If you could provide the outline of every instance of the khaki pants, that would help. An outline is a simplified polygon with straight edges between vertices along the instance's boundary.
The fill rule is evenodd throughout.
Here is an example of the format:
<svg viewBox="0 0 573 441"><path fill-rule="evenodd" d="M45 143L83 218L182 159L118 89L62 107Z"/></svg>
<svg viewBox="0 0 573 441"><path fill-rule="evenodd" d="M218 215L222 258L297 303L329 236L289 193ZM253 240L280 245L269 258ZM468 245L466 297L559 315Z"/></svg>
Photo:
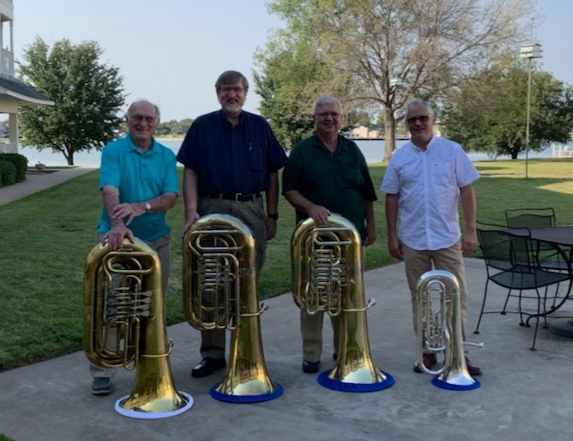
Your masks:
<svg viewBox="0 0 573 441"><path fill-rule="evenodd" d="M162 290L165 301L167 292L169 279L170 269L171 243L171 235L167 234L148 243L156 252L160 261L162 277ZM116 368L103 368L90 363L90 372L93 377L113 377L116 372ZM112 331L109 335L109 347L115 347L113 343L116 339L116 334ZM101 242L104 234L97 233L96 239L97 243Z"/></svg>
<svg viewBox="0 0 573 441"><path fill-rule="evenodd" d="M417 334L417 322L418 318L416 308L416 290L418 281L421 275L434 268L447 271L451 273L457 278L460 288L460 301L462 324L462 335L463 341L466 341L467 312L468 302L467 286L463 256L461 249L461 242L459 241L451 247L437 250L415 250L403 244L402 247L404 257L407 281L411 293L411 297L413 316L413 324L414 330Z"/></svg>
<svg viewBox="0 0 573 441"><path fill-rule="evenodd" d="M263 204L263 198L261 197L252 201L238 202L213 198L199 198L198 211L201 216L218 213L231 215L241 220L249 227L253 234L255 239L257 270L257 278L264 263L266 247L266 214ZM207 357L216 359L225 358L226 330L213 330L211 331L201 331L202 342L200 351L203 358Z"/></svg>

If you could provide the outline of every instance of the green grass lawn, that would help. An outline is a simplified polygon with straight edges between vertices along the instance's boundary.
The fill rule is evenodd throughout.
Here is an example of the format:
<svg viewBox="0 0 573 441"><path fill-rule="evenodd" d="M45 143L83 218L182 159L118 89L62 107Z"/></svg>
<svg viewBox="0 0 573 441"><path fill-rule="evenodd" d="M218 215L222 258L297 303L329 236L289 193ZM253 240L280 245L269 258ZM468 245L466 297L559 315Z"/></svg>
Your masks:
<svg viewBox="0 0 573 441"><path fill-rule="evenodd" d="M0 251L0 369L7 369L39 361L82 349L82 286L85 259L94 245L96 224L101 208L101 199L98 189L99 172L95 171L58 186L30 196L22 200L0 207ZM529 179L524 180L524 161L500 161L477 163L483 177L474 185L478 206L478 220L493 222L504 222L504 210L508 208L533 207L555 207L559 224L573 224L573 160L529 160ZM290 236L295 225L293 209L281 197L279 228L278 236L268 244L267 260L260 279L261 297L268 298L290 291ZM181 200L167 217L173 229L172 271L167 305L169 325L183 321L181 294L181 263L180 234L183 223L183 204ZM380 200L375 204L378 227L378 241L368 249L366 265L368 269L392 263L386 248L383 194L379 193ZM385 170L383 165L372 165L371 171L375 185L378 189Z"/></svg>

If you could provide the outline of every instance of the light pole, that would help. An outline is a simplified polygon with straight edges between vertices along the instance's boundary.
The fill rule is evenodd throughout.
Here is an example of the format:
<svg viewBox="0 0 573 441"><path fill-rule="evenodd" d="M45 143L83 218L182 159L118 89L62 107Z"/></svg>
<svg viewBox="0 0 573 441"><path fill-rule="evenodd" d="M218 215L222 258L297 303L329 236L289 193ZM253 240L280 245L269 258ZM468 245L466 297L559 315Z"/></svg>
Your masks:
<svg viewBox="0 0 573 441"><path fill-rule="evenodd" d="M528 156L530 145L529 139L530 129L530 110L531 88L532 59L537 58L542 58L542 46L537 43L522 46L520 52L521 58L528 58L528 84L527 88L526 123L526 140L525 173L525 178L528 179Z"/></svg>

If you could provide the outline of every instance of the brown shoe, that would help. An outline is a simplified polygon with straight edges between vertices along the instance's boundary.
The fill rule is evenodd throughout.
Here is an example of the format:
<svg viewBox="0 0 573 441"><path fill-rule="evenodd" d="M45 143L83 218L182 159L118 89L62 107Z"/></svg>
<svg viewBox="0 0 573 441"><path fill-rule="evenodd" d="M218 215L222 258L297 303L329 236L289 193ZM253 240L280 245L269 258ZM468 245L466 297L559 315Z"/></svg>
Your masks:
<svg viewBox="0 0 573 441"><path fill-rule="evenodd" d="M465 359L468 372L471 376L478 376L482 374L482 371L480 367L472 365L470 362L470 361L466 356L466 359Z"/></svg>
<svg viewBox="0 0 573 441"><path fill-rule="evenodd" d="M423 360L424 366L428 369L429 369L437 362L437 358L435 353L426 353L424 354L423 355ZM417 362L413 368L413 370L417 373L421 373L423 372L421 368L419 366Z"/></svg>

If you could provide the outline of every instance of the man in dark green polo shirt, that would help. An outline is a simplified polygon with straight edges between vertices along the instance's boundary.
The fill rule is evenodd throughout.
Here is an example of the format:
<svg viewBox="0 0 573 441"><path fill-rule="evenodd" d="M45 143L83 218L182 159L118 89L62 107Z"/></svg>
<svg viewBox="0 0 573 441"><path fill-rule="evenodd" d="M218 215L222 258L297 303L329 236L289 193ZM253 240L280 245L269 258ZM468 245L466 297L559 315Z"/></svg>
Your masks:
<svg viewBox="0 0 573 441"><path fill-rule="evenodd" d="M340 135L342 108L338 99L326 95L317 100L314 106L314 120L316 133L294 146L290 154L283 174L282 193L296 210L296 223L310 217L318 224L326 224L330 214L335 213L345 217L355 225L361 236L363 246L368 246L376 240L376 229L373 204L377 197L364 156L354 142ZM301 328L303 343L303 372L313 373L319 370L322 347L322 337L323 313L310 315L301 309ZM334 348L338 347L339 330L337 320L332 320L334 332Z"/></svg>

